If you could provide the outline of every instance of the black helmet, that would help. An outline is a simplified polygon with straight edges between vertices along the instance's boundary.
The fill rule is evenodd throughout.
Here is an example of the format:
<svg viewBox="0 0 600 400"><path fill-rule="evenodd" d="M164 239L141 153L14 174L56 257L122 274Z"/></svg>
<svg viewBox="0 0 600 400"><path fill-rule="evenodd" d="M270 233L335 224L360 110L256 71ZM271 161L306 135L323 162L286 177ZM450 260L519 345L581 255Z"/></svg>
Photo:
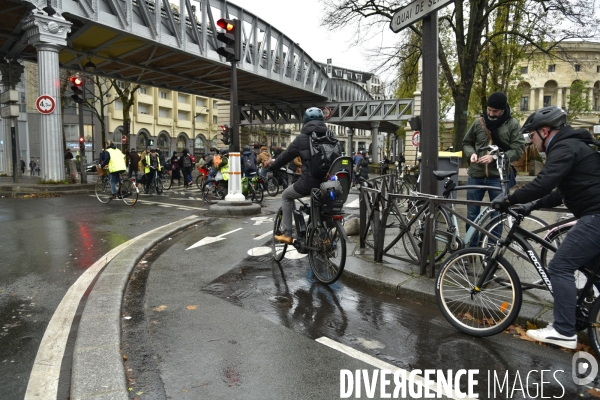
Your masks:
<svg viewBox="0 0 600 400"><path fill-rule="evenodd" d="M245 145L247 146L244 146L243 151L251 151L251 149L249 145Z"/></svg>
<svg viewBox="0 0 600 400"><path fill-rule="evenodd" d="M229 149L228 147L224 147L220 149L219 153L222 155L227 155L229 153Z"/></svg>
<svg viewBox="0 0 600 400"><path fill-rule="evenodd" d="M561 108L554 106L549 106L540 109L531 114L527 119L522 127L521 132L524 133L534 130L536 130L543 126L549 126L553 128L557 128L567 123L567 114Z"/></svg>
<svg viewBox="0 0 600 400"><path fill-rule="evenodd" d="M312 120L317 120L322 121L324 120L324 116L322 110L316 107L311 107L306 110L304 114L304 122L305 124Z"/></svg>

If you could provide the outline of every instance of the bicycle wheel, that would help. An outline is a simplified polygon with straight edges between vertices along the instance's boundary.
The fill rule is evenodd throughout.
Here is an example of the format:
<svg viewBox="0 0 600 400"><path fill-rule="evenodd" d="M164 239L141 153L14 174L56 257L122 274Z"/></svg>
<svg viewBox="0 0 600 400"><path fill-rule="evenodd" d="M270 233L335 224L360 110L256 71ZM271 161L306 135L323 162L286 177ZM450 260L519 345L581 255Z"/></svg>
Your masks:
<svg viewBox="0 0 600 400"><path fill-rule="evenodd" d="M164 188L162 178L161 180L160 176L157 176L155 180L155 185L156 193L160 195L161 194L163 193Z"/></svg>
<svg viewBox="0 0 600 400"><path fill-rule="evenodd" d="M170 179L166 179L166 181L163 185L164 190L169 190L171 188L173 181L173 180L172 176L168 175L166 176Z"/></svg>
<svg viewBox="0 0 600 400"><path fill-rule="evenodd" d="M310 230L308 237L308 257L310 266L316 278L321 282L327 284L332 284L340 277L345 267L346 255L346 242L343 233L343 228L339 221L327 218L322 220L320 224Z"/></svg>
<svg viewBox="0 0 600 400"><path fill-rule="evenodd" d="M215 204L218 200L222 200L223 198L220 193L218 188L216 188L217 182L213 179L209 179L203 184L202 189L202 196L205 201L210 204Z"/></svg>
<svg viewBox="0 0 600 400"><path fill-rule="evenodd" d="M106 204L110 202L112 198L112 192L108 180L102 179L96 183L95 190L95 194L97 198L101 203Z"/></svg>
<svg viewBox="0 0 600 400"><path fill-rule="evenodd" d="M126 205L131 206L135 205L137 203L138 195L138 189L132 181L128 180L124 180L121 185L121 194L122 198Z"/></svg>
<svg viewBox="0 0 600 400"><path fill-rule="evenodd" d="M588 321L588 329L587 327L589 341L597 357L600 357L600 300L598 297L593 303L590 313Z"/></svg>
<svg viewBox="0 0 600 400"><path fill-rule="evenodd" d="M574 223L570 223L567 225L559 226L550 232L546 238L547 241L551 243L558 248L565 238L570 229L574 226ZM542 248L540 252L540 260L542 264L546 267L548 266L550 261L553 257L554 253L546 248Z"/></svg>
<svg viewBox="0 0 600 400"><path fill-rule="evenodd" d="M204 175L199 175L196 179L196 185L198 188L198 189L202 190L202 188L206 180Z"/></svg>
<svg viewBox="0 0 600 400"><path fill-rule="evenodd" d="M252 194L252 201L257 203L261 203L263 201L264 197L264 191L262 186L255 183L251 183L252 184L254 188ZM255 188L254 186L256 184Z"/></svg>
<svg viewBox="0 0 600 400"><path fill-rule="evenodd" d="M285 254L288 246L286 243L278 242L272 238L272 244L271 242L273 256L276 261L281 261ZM281 226L283 216L283 212L280 207L274 219L273 233L273 237L276 235L281 235L283 232Z"/></svg>
<svg viewBox="0 0 600 400"><path fill-rule="evenodd" d="M445 210L436 207L435 216L433 223L433 227L435 234L435 261L440 261L447 253L451 247L452 236L451 229L452 224L449 216ZM424 211L419 217L411 226L410 230L402 236L402 243L409 257L414 260L418 260L417 251L420 251L425 234L426 224L426 219L429 213ZM422 206L422 203L418 202L409 207L406 216L409 223L417 215L418 211ZM417 246L416 249L408 235L410 235Z"/></svg>
<svg viewBox="0 0 600 400"><path fill-rule="evenodd" d="M267 179L267 191L270 196L273 197L277 195L279 191L279 183L275 177L270 177L268 178Z"/></svg>
<svg viewBox="0 0 600 400"><path fill-rule="evenodd" d="M542 284L540 277L536 269L530 261L524 250L517 242L513 242L509 250L504 253L503 257L508 261L519 276L521 284L527 288L529 284ZM502 214L494 217L485 225L484 229L501 237L505 237L514 221L512 217L506 214ZM548 224L539 218L532 216L526 216L522 222L521 227L530 232L535 232L545 228ZM481 235L479 242L479 247L483 248L487 248L490 243L490 236ZM529 241L536 253L539 254L545 249L533 241ZM540 237L544 237L546 230L535 233Z"/></svg>
<svg viewBox="0 0 600 400"><path fill-rule="evenodd" d="M493 335L503 331L514 322L520 310L522 299L522 291L518 275L506 259L499 257L496 261L497 265L493 272L484 282L479 291L474 290L477 282L484 269L484 260L488 251L478 248L467 248L454 253L444 264L438 274L435 291L438 307L448 322L461 332L480 337Z"/></svg>

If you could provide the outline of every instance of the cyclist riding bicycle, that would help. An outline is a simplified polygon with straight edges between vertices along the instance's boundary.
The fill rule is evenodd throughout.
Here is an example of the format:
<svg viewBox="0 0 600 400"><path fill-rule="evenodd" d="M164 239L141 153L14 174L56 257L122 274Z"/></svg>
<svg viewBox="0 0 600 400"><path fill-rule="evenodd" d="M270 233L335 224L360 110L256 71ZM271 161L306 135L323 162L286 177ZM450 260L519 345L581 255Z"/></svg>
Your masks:
<svg viewBox="0 0 600 400"><path fill-rule="evenodd" d="M573 275L580 267L588 267L592 270L600 255L600 163L600 153L588 146L592 141L592 135L588 130L582 129L575 130L567 123L567 114L561 109L554 106L540 108L529 116L521 131L527 133L538 151L546 153L546 162L535 179L509 196L501 195L495 198L492 203L495 209L504 210L510 205L520 204L521 213L525 215L536 209L554 207L564 203L571 213L577 217L578 221L563 241L548 267L554 295L554 322L544 329L528 330L526 335L538 341L553 344L575 350L577 345L576 326L576 309L577 291Z"/></svg>
<svg viewBox="0 0 600 400"><path fill-rule="evenodd" d="M104 167L108 164L108 169L110 174L111 198L116 198L117 194L117 190L116 186L120 179L120 175L126 171L125 155L118 149L117 149L113 141L109 141L107 144L107 148L106 153L101 162L101 166Z"/></svg>
<svg viewBox="0 0 600 400"><path fill-rule="evenodd" d="M273 172L286 165L296 157L300 156L302 160L302 173L300 177L294 184L287 187L282 194L282 234L274 236L274 240L289 244L293 243L292 232L292 214L294 207L294 200L310 195L312 188L318 188L324 179L317 177L312 173L310 163L307 161L311 158L310 137L314 132L319 137L324 137L328 130L324 120L323 112L318 107L312 107L305 110L303 122L305 124L301 132L284 152L277 157L269 166L269 170Z"/></svg>

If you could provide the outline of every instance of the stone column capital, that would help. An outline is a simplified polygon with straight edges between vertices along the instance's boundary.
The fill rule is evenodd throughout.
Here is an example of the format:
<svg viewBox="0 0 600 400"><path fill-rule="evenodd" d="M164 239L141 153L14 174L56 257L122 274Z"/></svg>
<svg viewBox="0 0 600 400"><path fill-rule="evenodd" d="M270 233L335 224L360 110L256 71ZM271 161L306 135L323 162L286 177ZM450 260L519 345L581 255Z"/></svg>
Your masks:
<svg viewBox="0 0 600 400"><path fill-rule="evenodd" d="M72 23L65 20L59 13L49 17L44 11L38 9L34 9L31 14L23 19L23 29L27 32L29 44L34 46L43 45L47 45L59 47L67 45L66 39L67 35L71 30Z"/></svg>

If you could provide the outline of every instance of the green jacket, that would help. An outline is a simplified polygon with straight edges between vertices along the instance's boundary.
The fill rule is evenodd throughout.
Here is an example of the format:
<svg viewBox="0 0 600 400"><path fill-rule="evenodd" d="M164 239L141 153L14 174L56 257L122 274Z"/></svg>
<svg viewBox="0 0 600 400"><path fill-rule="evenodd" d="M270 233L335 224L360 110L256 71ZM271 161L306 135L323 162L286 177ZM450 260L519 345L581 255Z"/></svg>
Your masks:
<svg viewBox="0 0 600 400"><path fill-rule="evenodd" d="M524 137L520 132L520 124L515 118L511 118L498 128L498 133L501 139L510 146L509 150L505 152L505 160L511 162L519 160L523 156L525 145L525 141ZM473 123L467 132L463 139L463 154L469 161L473 153L477 153L479 157L489 154L489 152L478 150L481 148L489 145L491 141L490 138L481 125L479 116ZM489 164L470 164L467 172L469 176L474 178L499 177L499 173L494 162Z"/></svg>

